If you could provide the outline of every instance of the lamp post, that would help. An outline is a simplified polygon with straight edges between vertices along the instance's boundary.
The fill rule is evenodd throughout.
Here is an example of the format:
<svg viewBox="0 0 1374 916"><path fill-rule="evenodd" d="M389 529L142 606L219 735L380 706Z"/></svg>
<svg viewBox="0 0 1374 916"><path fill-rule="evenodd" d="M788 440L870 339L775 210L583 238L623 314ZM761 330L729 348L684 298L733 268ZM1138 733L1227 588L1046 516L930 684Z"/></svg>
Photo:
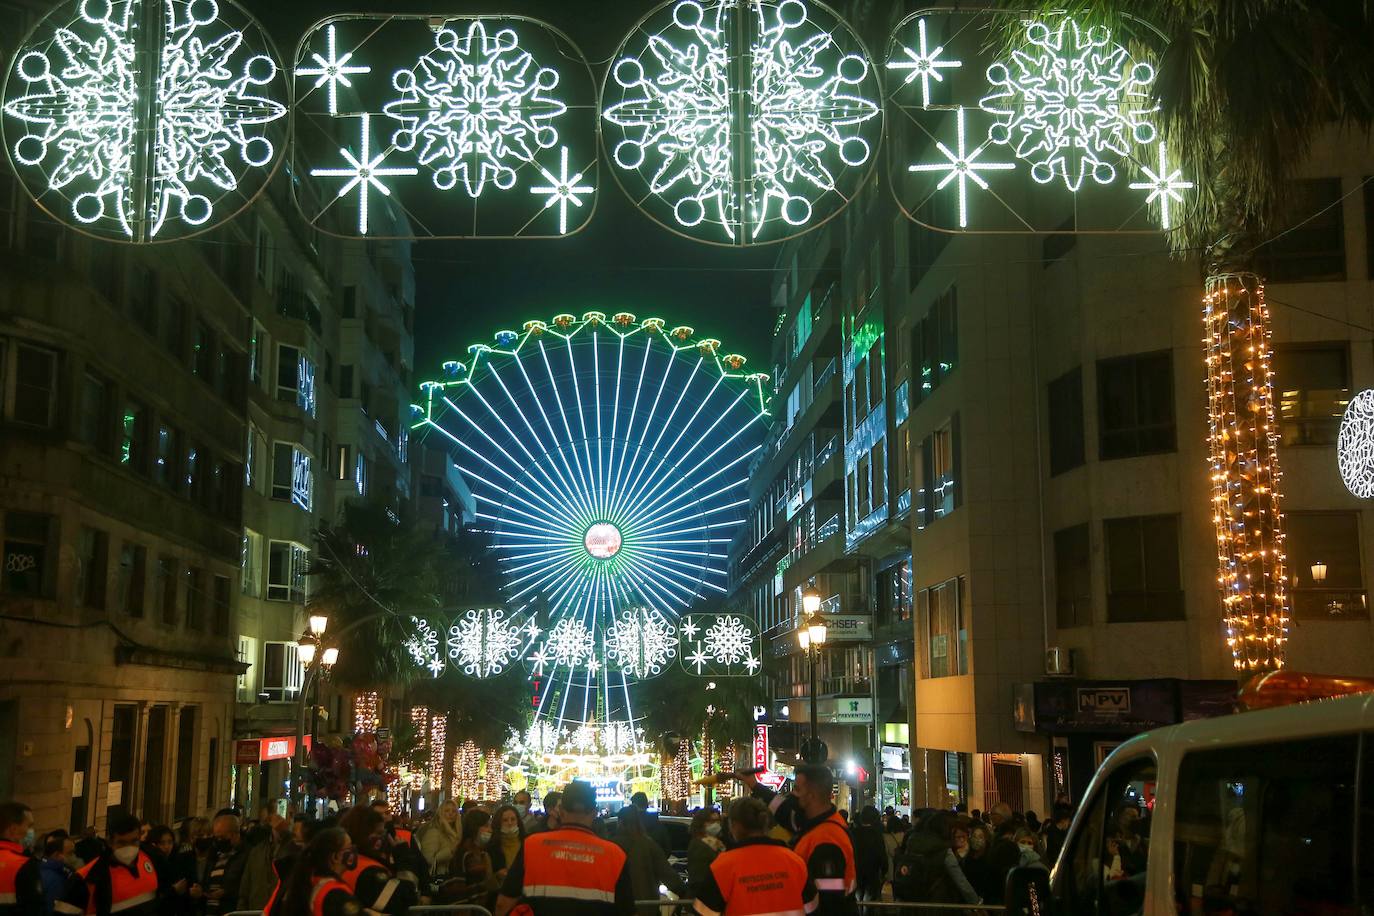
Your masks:
<svg viewBox="0 0 1374 916"><path fill-rule="evenodd" d="M827 627L819 612L821 601L819 594L812 588L802 595L804 618L798 630L798 638L801 648L807 653L809 669L810 689L809 699L810 721L810 733L804 757L808 762L819 763L824 761L824 756L820 750L818 735L817 685L816 674L818 650L825 644Z"/></svg>
<svg viewBox="0 0 1374 916"><path fill-rule="evenodd" d="M339 649L335 646L323 647L322 643L328 624L328 618L323 615L311 615L308 620L308 631L297 641L298 659L305 667L298 696L295 748L293 758L289 798L294 801L299 797L303 784L303 774L308 760L304 742L306 730L306 700L313 685L317 691L320 666L329 669L338 661ZM312 700L310 710L312 718L310 732L313 739L315 705Z"/></svg>

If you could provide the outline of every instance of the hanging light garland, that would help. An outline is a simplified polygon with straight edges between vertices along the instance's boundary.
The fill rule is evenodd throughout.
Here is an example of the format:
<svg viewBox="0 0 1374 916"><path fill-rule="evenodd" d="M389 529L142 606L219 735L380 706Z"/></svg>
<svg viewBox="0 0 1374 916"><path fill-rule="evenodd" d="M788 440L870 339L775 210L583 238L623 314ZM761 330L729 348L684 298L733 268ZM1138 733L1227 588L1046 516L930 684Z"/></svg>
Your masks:
<svg viewBox="0 0 1374 916"><path fill-rule="evenodd" d="M734 743L729 743L720 751L718 771L723 774L729 774L735 771L737 764L737 755ZM735 795L736 782L732 779L725 779L716 786L716 796L722 803L731 799Z"/></svg>
<svg viewBox="0 0 1374 916"><path fill-rule="evenodd" d="M490 749L485 752L484 759L484 776L482 780L480 797L484 800L489 801L501 800L504 793L504 755L500 749Z"/></svg>
<svg viewBox="0 0 1374 916"><path fill-rule="evenodd" d="M370 734L375 732L380 723L380 702L378 692L362 692L355 697L353 707L353 734Z"/></svg>
<svg viewBox="0 0 1374 916"><path fill-rule="evenodd" d="M1227 643L1238 671L1272 670L1283 667L1288 625L1283 523L1278 488L1281 476L1277 455L1271 368L1270 324L1262 280L1253 273L1208 276L1204 301L1205 345L1208 381L1213 522L1216 528L1220 586Z"/></svg>
<svg viewBox="0 0 1374 916"><path fill-rule="evenodd" d="M448 714L432 714L429 730L429 761L428 772L434 788L437 792L441 788L445 754L447 745L447 734Z"/></svg>
<svg viewBox="0 0 1374 916"><path fill-rule="evenodd" d="M688 740L684 738L679 740L677 749L671 760L660 768L661 793L665 801L683 801L689 798L691 773L690 768L690 748Z"/></svg>
<svg viewBox="0 0 1374 916"><path fill-rule="evenodd" d="M459 745L455 752L451 793L454 798L469 798L477 795L479 786L481 754L475 743L469 740Z"/></svg>

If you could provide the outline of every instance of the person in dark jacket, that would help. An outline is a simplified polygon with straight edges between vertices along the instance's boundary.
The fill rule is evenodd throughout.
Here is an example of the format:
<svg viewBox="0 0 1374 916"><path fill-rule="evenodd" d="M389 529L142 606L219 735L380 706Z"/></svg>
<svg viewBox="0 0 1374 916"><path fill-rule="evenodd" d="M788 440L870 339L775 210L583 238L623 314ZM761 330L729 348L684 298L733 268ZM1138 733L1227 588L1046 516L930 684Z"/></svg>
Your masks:
<svg viewBox="0 0 1374 916"><path fill-rule="evenodd" d="M68 865L68 858L74 854L74 841L63 831L55 831L45 840L43 852L44 856L39 865L39 871L42 884L46 911L50 915L53 911L53 904L61 895L74 870Z"/></svg>
<svg viewBox="0 0 1374 916"><path fill-rule="evenodd" d="M880 900L887 873L887 856L878 811L874 806L868 806L861 811L851 832L859 897L864 900Z"/></svg>
<svg viewBox="0 0 1374 916"><path fill-rule="evenodd" d="M660 885L681 896L687 891L680 877L668 862L668 855L645 831L645 815L637 805L632 804L621 808L618 815L618 827L615 839L616 843L627 855L626 867L630 872L635 900L651 900L660 898Z"/></svg>
<svg viewBox="0 0 1374 916"><path fill-rule="evenodd" d="M952 846L954 815L949 812L940 811L929 816L920 827L909 834L899 866L899 874L894 877L894 897L899 901L930 903L957 903L976 904L982 901L965 876Z"/></svg>
<svg viewBox="0 0 1374 916"><path fill-rule="evenodd" d="M985 899L987 903L1001 905L1004 897L1006 879L1009 871L1019 865L1021 856L1020 849L1015 841L1015 835L1018 828L1015 821L1009 819L1003 821L995 832L995 837L986 856L989 873L987 888L991 895Z"/></svg>
<svg viewBox="0 0 1374 916"><path fill-rule="evenodd" d="M158 825L150 828L142 847L154 865L158 880L158 911L165 916L174 916L181 911L182 899L188 888L187 881L179 875L175 858L175 835L168 825Z"/></svg>
<svg viewBox="0 0 1374 916"><path fill-rule="evenodd" d="M1051 866L1056 861L1065 841L1072 818L1073 812L1072 806L1065 802L1056 802L1053 807L1050 819L1045 822L1041 831L1045 848L1045 858Z"/></svg>
<svg viewBox="0 0 1374 916"><path fill-rule="evenodd" d="M325 828L312 837L308 846L296 856L297 860L290 875L284 880L270 916L361 916L363 909L361 902L350 892L341 877L357 865L357 852L347 832L338 828Z"/></svg>
<svg viewBox="0 0 1374 916"><path fill-rule="evenodd" d="M206 916L219 916L241 909L238 904L243 872L246 863L247 851L243 845L239 818L234 815L225 814L216 817L212 824L212 835L213 843L204 888Z"/></svg>

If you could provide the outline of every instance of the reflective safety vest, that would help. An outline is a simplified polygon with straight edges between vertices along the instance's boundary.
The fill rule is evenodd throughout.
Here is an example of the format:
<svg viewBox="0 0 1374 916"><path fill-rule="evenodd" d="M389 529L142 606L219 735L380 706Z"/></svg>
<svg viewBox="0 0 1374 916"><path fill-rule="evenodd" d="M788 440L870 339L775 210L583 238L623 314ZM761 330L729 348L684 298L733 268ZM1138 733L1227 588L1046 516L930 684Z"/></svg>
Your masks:
<svg viewBox="0 0 1374 916"><path fill-rule="evenodd" d="M93 885L96 879L93 873L98 867L106 870L110 884L110 914L129 912L145 906L151 909L156 900L158 881L153 861L141 850L132 865L127 866L115 860L96 859L81 868L76 874L87 886L85 914L96 914L99 892ZM63 912L63 908L55 904L54 911Z"/></svg>
<svg viewBox="0 0 1374 916"><path fill-rule="evenodd" d="M837 875L811 875L816 888L822 894L839 892L848 896L856 893L857 885L853 848L846 823L837 812L832 812L829 817L797 836L793 844L793 849L802 860L810 865L812 855L818 847L829 844L837 847L843 854L844 872L842 877Z"/></svg>
<svg viewBox="0 0 1374 916"><path fill-rule="evenodd" d="M523 898L530 903L541 901L577 901L610 905L615 901L617 884L626 862L626 854L620 847L599 837L588 828L577 825L568 825L555 830L536 834L526 838L523 851Z"/></svg>
<svg viewBox="0 0 1374 916"><path fill-rule="evenodd" d="M803 916L808 910L806 903L807 866L801 857L783 844L766 842L750 842L720 854L711 862L710 869L724 901L723 916ZM698 899L697 911L705 916L713 916Z"/></svg>
<svg viewBox="0 0 1374 916"><path fill-rule="evenodd" d="M0 915L18 911L21 894L27 899L36 902L42 900L41 880L38 874L35 860L24 852L20 845L8 840L2 840L0 844ZM34 886L20 888L20 880L27 882L35 882ZM28 867L28 873L21 877L20 871Z"/></svg>
<svg viewBox="0 0 1374 916"><path fill-rule="evenodd" d="M359 854L356 866L344 873L343 882L352 895L358 896L358 884L362 875L370 869L377 868L385 872L388 878L374 901L361 900L364 906L380 913L387 907L400 885L400 881L385 864L375 859Z"/></svg>
<svg viewBox="0 0 1374 916"><path fill-rule="evenodd" d="M395 831L395 838L397 842L403 845L412 845L413 835L409 829L397 828Z"/></svg>
<svg viewBox="0 0 1374 916"><path fill-rule="evenodd" d="M310 900L310 909L313 916L324 916L325 902L331 892L340 891L352 897L348 885L331 875L315 877Z"/></svg>

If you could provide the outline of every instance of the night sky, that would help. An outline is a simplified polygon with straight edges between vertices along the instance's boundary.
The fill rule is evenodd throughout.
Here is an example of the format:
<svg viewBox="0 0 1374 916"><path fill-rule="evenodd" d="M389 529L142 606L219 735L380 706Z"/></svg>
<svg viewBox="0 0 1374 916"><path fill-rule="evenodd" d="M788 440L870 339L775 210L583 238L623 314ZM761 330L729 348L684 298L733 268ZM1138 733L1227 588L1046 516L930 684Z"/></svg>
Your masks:
<svg viewBox="0 0 1374 916"><path fill-rule="evenodd" d="M525 320L596 309L610 314L624 309L642 317L662 317L669 325L686 324L721 340L726 350L745 354L755 367L764 368L775 314L768 301L768 280L777 245L741 250L723 248L681 238L642 215L618 187L603 154L602 182L596 215L587 228L572 237L554 240L421 242L413 249L417 278L416 381L436 376L443 359L465 359L468 343L490 343L494 330L518 329ZM542 19L566 32L583 49L599 81L622 38L654 3L610 0L484 0L479 4L431 4L377 0L341 7L337 0L243 0L271 32L285 61L290 58L301 35L315 20L341 9L455 15L518 14Z"/></svg>

